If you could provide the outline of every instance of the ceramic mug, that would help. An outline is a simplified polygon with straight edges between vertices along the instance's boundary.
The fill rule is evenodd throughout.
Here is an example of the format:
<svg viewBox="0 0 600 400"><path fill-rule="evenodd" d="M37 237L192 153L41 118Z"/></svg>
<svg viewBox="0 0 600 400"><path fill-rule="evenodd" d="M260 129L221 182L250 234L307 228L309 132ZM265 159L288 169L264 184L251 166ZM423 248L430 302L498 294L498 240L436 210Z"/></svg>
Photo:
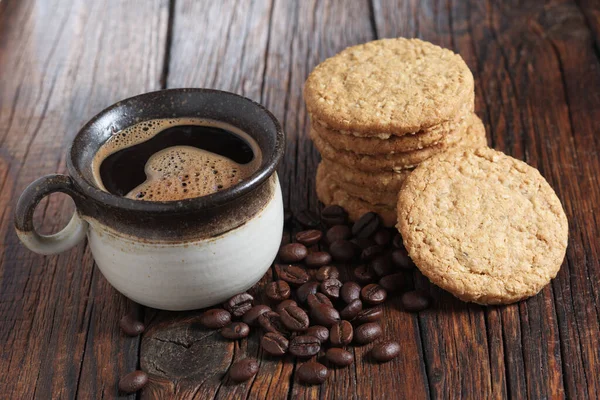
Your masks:
<svg viewBox="0 0 600 400"><path fill-rule="evenodd" d="M280 125L273 115L258 103L232 93L205 89L172 89L143 94L119 102L99 113L79 131L69 150L67 164L69 175L48 175L33 182L21 195L16 209L15 226L19 238L32 251L46 255L59 253L76 245L86 237L97 265L108 281L122 294L143 305L168 310L186 310L211 306L251 287L262 277L273 261L280 245L283 226L283 207L281 190L275 170L284 152L284 135ZM158 202L133 200L101 190L93 175L92 160L99 149L114 133L146 119L194 117L224 122L243 130L256 141L262 153L262 163L256 172L238 184L210 195L176 201ZM35 231L32 219L35 208L42 198L54 192L64 192L74 200L76 211L67 226L54 235L41 235Z"/></svg>

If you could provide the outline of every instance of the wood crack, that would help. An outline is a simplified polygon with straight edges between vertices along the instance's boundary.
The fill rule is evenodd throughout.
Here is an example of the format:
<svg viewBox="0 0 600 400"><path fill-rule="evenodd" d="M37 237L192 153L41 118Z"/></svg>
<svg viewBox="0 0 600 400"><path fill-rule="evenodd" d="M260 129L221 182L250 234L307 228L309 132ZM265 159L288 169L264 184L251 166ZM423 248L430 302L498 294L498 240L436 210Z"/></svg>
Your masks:
<svg viewBox="0 0 600 400"><path fill-rule="evenodd" d="M163 64L162 69L159 80L160 86L161 89L165 89L168 87L169 67L170 69L171 53L174 26L175 12L175 5L176 0L169 0L168 10L168 14L167 31L165 41L165 46L163 58Z"/></svg>

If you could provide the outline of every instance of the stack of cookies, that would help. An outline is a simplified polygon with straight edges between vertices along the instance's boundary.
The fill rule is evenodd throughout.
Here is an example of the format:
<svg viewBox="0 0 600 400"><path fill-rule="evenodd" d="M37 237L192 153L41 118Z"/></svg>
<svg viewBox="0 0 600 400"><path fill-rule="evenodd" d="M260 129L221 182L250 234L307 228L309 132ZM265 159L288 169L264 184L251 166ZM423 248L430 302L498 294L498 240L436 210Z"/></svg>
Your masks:
<svg viewBox="0 0 600 400"><path fill-rule="evenodd" d="M472 74L462 58L451 51L417 39L397 38L379 40L348 48L317 66L306 81L304 95L311 122L310 135L323 160L318 168L316 186L319 199L326 205L336 204L345 208L353 221L368 211L378 212L387 226L395 225L397 217L396 208L400 188L404 180L417 165L436 154L460 147L477 147L486 145L485 130L481 121L474 113L474 83Z"/></svg>

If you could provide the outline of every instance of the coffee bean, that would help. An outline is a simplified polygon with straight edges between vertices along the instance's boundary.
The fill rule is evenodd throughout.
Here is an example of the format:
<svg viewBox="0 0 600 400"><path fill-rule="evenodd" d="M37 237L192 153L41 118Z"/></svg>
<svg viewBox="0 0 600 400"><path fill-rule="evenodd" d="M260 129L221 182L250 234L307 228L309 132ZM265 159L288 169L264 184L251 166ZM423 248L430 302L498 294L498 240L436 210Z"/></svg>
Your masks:
<svg viewBox="0 0 600 400"><path fill-rule="evenodd" d="M391 254L391 260L394 265L399 268L406 269L411 269L415 268L415 265L408 255L405 249L395 249Z"/></svg>
<svg viewBox="0 0 600 400"><path fill-rule="evenodd" d="M340 316L343 320L347 320L350 321L357 317L357 316L362 310L363 305L360 299L356 299L346 305L340 312Z"/></svg>
<svg viewBox="0 0 600 400"><path fill-rule="evenodd" d="M346 225L334 225L326 231L325 235L326 243L330 244L339 240L348 240L351 236L351 229Z"/></svg>
<svg viewBox="0 0 600 400"><path fill-rule="evenodd" d="M384 288L388 292L394 292L403 289L407 286L407 279L403 273L397 273L389 275L382 277L379 281L379 285Z"/></svg>
<svg viewBox="0 0 600 400"><path fill-rule="evenodd" d="M375 245L368 247L362 251L360 257L363 262L367 262L372 260L376 257L383 253L384 249L384 247L379 245Z"/></svg>
<svg viewBox="0 0 600 400"><path fill-rule="evenodd" d="M315 294L311 294L307 296L307 303L310 309L323 305L330 307L334 307L330 299L325 295L321 293L317 293Z"/></svg>
<svg viewBox="0 0 600 400"><path fill-rule="evenodd" d="M253 297L247 293L241 293L232 297L224 303L224 308L231 313L234 317L239 317L243 316L246 312L252 308Z"/></svg>
<svg viewBox="0 0 600 400"><path fill-rule="evenodd" d="M369 283L373 281L375 277L375 275L371 269L366 265L362 265L357 267L353 270L353 275L355 280L360 283L362 284Z"/></svg>
<svg viewBox="0 0 600 400"><path fill-rule="evenodd" d="M322 251L318 252L314 252L309 254L305 259L305 265L309 268L319 268L328 264L331 263L332 259L331 255L329 253Z"/></svg>
<svg viewBox="0 0 600 400"><path fill-rule="evenodd" d="M390 231L387 229L380 229L375 233L373 237L373 241L377 244L381 246L386 246L390 243L392 238L391 235Z"/></svg>
<svg viewBox="0 0 600 400"><path fill-rule="evenodd" d="M292 339L289 345L289 353L297 357L310 357L317 354L320 349L320 341L316 337L307 335L300 335L302 336L297 336Z"/></svg>
<svg viewBox="0 0 600 400"><path fill-rule="evenodd" d="M134 337L139 335L144 332L145 326L142 322L136 319L134 314L130 313L121 318L119 325L121 329L126 335Z"/></svg>
<svg viewBox="0 0 600 400"><path fill-rule="evenodd" d="M343 301L348 304L355 300L360 298L360 293L361 289L360 285L355 282L350 281L343 284L340 290L340 296Z"/></svg>
<svg viewBox="0 0 600 400"><path fill-rule="evenodd" d="M354 224L352 228L352 232L353 236L360 238L366 238L370 237L379 229L381 222L380 217L376 213L372 212L367 212L360 217Z"/></svg>
<svg viewBox="0 0 600 400"><path fill-rule="evenodd" d="M242 322L234 322L229 325L221 329L220 333L224 338L232 340L236 340L247 337L250 332L250 328L246 323Z"/></svg>
<svg viewBox="0 0 600 400"><path fill-rule="evenodd" d="M148 374L141 370L137 370L127 374L121 378L118 384L119 390L124 393L133 393L138 391L142 389L148 382Z"/></svg>
<svg viewBox="0 0 600 400"><path fill-rule="evenodd" d="M289 298L291 294L291 289L287 282L282 280L278 280L269 283L265 289L265 293L268 298L273 301L277 302L282 301Z"/></svg>
<svg viewBox="0 0 600 400"><path fill-rule="evenodd" d="M258 322L261 328L266 332L278 333L287 336L289 333L285 327L282 322L279 314L273 311L269 311L262 314L258 317Z"/></svg>
<svg viewBox="0 0 600 400"><path fill-rule="evenodd" d="M324 365L317 362L308 362L303 364L298 368L296 372L298 379L301 383L310 384L321 384L327 380L328 374L328 370Z"/></svg>
<svg viewBox="0 0 600 400"><path fill-rule="evenodd" d="M383 255L379 256L370 262L369 265L370 269L379 277L385 276L396 272L396 270L393 266L390 258L388 254Z"/></svg>
<svg viewBox="0 0 600 400"><path fill-rule="evenodd" d="M385 289L383 289L380 285L376 284L370 284L361 289L361 297L364 302L368 304L375 305L381 304L385 301L387 297L387 293Z"/></svg>
<svg viewBox="0 0 600 400"><path fill-rule="evenodd" d="M341 262L348 262L352 260L355 254L355 250L353 245L349 241L343 240L339 240L332 243L329 247L329 251L331 255L336 261Z"/></svg>
<svg viewBox="0 0 600 400"><path fill-rule="evenodd" d="M207 328L214 329L218 329L223 327L227 325L231 322L231 313L223 309L218 308L208 310L202 313L199 320L200 324Z"/></svg>
<svg viewBox="0 0 600 400"><path fill-rule="evenodd" d="M342 283L337 279L331 278L321 282L319 288L320 292L324 294L330 298L337 299L340 294L340 288L342 287Z"/></svg>
<svg viewBox="0 0 600 400"><path fill-rule="evenodd" d="M281 314L282 310L287 307L292 305L297 306L297 305L296 301L289 299L283 301L276 306L275 311L279 314Z"/></svg>
<svg viewBox="0 0 600 400"><path fill-rule="evenodd" d="M332 226L330 225L345 224L347 221L348 215L346 211L341 207L337 205L331 205L322 209L321 214L321 220L327 225Z"/></svg>
<svg viewBox="0 0 600 400"><path fill-rule="evenodd" d="M309 326L309 318L304 310L297 306L292 305L283 309L280 315L280 319L285 327L292 331L301 331L306 330Z"/></svg>
<svg viewBox="0 0 600 400"><path fill-rule="evenodd" d="M261 346L264 351L269 354L276 356L280 356L284 355L287 351L289 346L289 341L282 335L278 333L272 332L268 332L261 338Z"/></svg>
<svg viewBox="0 0 600 400"><path fill-rule="evenodd" d="M354 339L357 344L367 344L372 342L379 338L383 333L380 325L374 322L370 322L361 325L357 327L354 332Z"/></svg>
<svg viewBox="0 0 600 400"><path fill-rule="evenodd" d="M309 276L305 270L299 267L292 265L283 265L277 264L276 269L279 278L287 282L292 285L299 286L309 281Z"/></svg>
<svg viewBox="0 0 600 400"><path fill-rule="evenodd" d="M371 351L371 355L373 359L379 362L387 362L397 357L400 353L400 345L396 342L384 342L373 347Z"/></svg>
<svg viewBox="0 0 600 400"><path fill-rule="evenodd" d="M374 241L368 238L353 238L349 241L355 246L357 253L361 253L363 250L376 244Z"/></svg>
<svg viewBox="0 0 600 400"><path fill-rule="evenodd" d="M398 249L402 249L404 248L402 236L399 233L393 236L392 243L393 247Z"/></svg>
<svg viewBox="0 0 600 400"><path fill-rule="evenodd" d="M248 380L254 376L258 372L259 368L259 364L257 360L252 358L248 358L236 362L232 365L229 371L229 376L233 381L238 382L243 382Z"/></svg>
<svg viewBox="0 0 600 400"><path fill-rule="evenodd" d="M316 324L325 326L326 327L330 327L337 322L340 321L340 317L339 313L335 308L325 305L319 305L319 306L311 308L311 318Z"/></svg>
<svg viewBox="0 0 600 400"><path fill-rule="evenodd" d="M306 246L312 246L318 243L321 239L323 235L321 231L313 229L314 230L309 230L298 232L296 235L296 241Z"/></svg>
<svg viewBox="0 0 600 400"><path fill-rule="evenodd" d="M330 329L330 341L332 346L337 347L342 347L348 345L352 341L353 337L353 330L352 325L347 321L343 320L333 325Z"/></svg>
<svg viewBox="0 0 600 400"><path fill-rule="evenodd" d="M364 309L359 312L352 322L356 325L360 325L363 324L377 321L381 319L383 315L383 309L380 307L372 307L374 308Z"/></svg>
<svg viewBox="0 0 600 400"><path fill-rule="evenodd" d="M299 243L290 243L281 247L278 254L281 261L288 263L296 263L302 261L308 254L308 249L303 244Z"/></svg>
<svg viewBox="0 0 600 400"><path fill-rule="evenodd" d="M313 212L309 210L304 210L296 214L295 218L297 222L306 228L315 228L319 226L319 219L317 215Z"/></svg>
<svg viewBox="0 0 600 400"><path fill-rule="evenodd" d="M308 282L300 286L296 291L296 296L299 302L302 303L306 303L307 301L307 297L311 294L316 294L319 286L319 282Z"/></svg>
<svg viewBox="0 0 600 400"><path fill-rule="evenodd" d="M268 311L272 311L270 307L266 305L256 305L246 312L242 318L243 322L251 326L258 326L258 317L262 314Z"/></svg>
<svg viewBox="0 0 600 400"><path fill-rule="evenodd" d="M316 325L308 328L304 333L306 335L313 336L315 337L322 343L326 342L329 338L329 331L326 327L318 325Z"/></svg>
<svg viewBox="0 0 600 400"><path fill-rule="evenodd" d="M417 312L422 311L428 308L431 303L431 299L429 295L420 291L417 290L404 293L401 298L401 303L404 309L411 312Z"/></svg>
<svg viewBox="0 0 600 400"><path fill-rule="evenodd" d="M284 225L288 225L291 221L293 218L293 214L289 209L285 208L284 211Z"/></svg>
<svg viewBox="0 0 600 400"><path fill-rule="evenodd" d="M342 367L348 366L352 364L354 360L353 354L346 350L339 348L330 348L326 353L326 357L328 361L334 365Z"/></svg>
<svg viewBox="0 0 600 400"><path fill-rule="evenodd" d="M339 271L336 267L332 266L324 266L320 268L319 269L316 274L315 277L318 281L323 281L327 279L332 278L336 279L339 278Z"/></svg>

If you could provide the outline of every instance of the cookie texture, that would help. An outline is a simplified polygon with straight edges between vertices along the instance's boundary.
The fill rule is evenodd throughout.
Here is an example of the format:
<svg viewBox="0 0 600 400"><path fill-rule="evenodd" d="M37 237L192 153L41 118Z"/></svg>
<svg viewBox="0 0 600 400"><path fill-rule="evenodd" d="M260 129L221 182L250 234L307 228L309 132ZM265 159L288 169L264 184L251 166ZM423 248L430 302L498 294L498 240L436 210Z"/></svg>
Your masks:
<svg viewBox="0 0 600 400"><path fill-rule="evenodd" d="M318 65L312 72L305 83L304 96L308 112L331 129L366 132L400 134L414 132L454 119L460 112L465 104L474 104L474 83L472 74L462 58L451 51L418 39L395 38L377 40L348 48Z"/></svg>
<svg viewBox="0 0 600 400"><path fill-rule="evenodd" d="M394 226L397 219L396 207L383 204L373 204L349 194L342 189L333 181L325 179L323 175L322 169L317 171L316 182L316 192L320 201L326 205L338 205L344 208L348 213L350 221L355 221L365 213L370 211L375 212L380 215L384 225L388 227Z"/></svg>
<svg viewBox="0 0 600 400"><path fill-rule="evenodd" d="M493 149L483 147L475 149L458 149L433 157L419 165L406 180L400 192L398 202L398 227L410 256L418 267L432 282L463 300L484 304L503 304L512 303L537 294L557 273L564 258L568 239L568 222L561 204L555 193L537 169Z"/></svg>
<svg viewBox="0 0 600 400"><path fill-rule="evenodd" d="M320 136L318 132L311 128L310 133L311 138L324 159L331 160L349 167L366 171L395 171L408 168L412 168L427 159L452 147L473 147L486 146L487 144L485 129L480 119L475 115L471 120L472 124L468 126L464 131L456 132L451 140L418 150L392 154L371 155L359 154L353 152L340 150L336 149Z"/></svg>
<svg viewBox="0 0 600 400"><path fill-rule="evenodd" d="M335 178L338 182L346 182L369 189L376 191L391 192L398 192L406 178L412 170L410 169L401 169L397 171L389 171L367 172L345 166L336 162L324 159L320 162Z"/></svg>

